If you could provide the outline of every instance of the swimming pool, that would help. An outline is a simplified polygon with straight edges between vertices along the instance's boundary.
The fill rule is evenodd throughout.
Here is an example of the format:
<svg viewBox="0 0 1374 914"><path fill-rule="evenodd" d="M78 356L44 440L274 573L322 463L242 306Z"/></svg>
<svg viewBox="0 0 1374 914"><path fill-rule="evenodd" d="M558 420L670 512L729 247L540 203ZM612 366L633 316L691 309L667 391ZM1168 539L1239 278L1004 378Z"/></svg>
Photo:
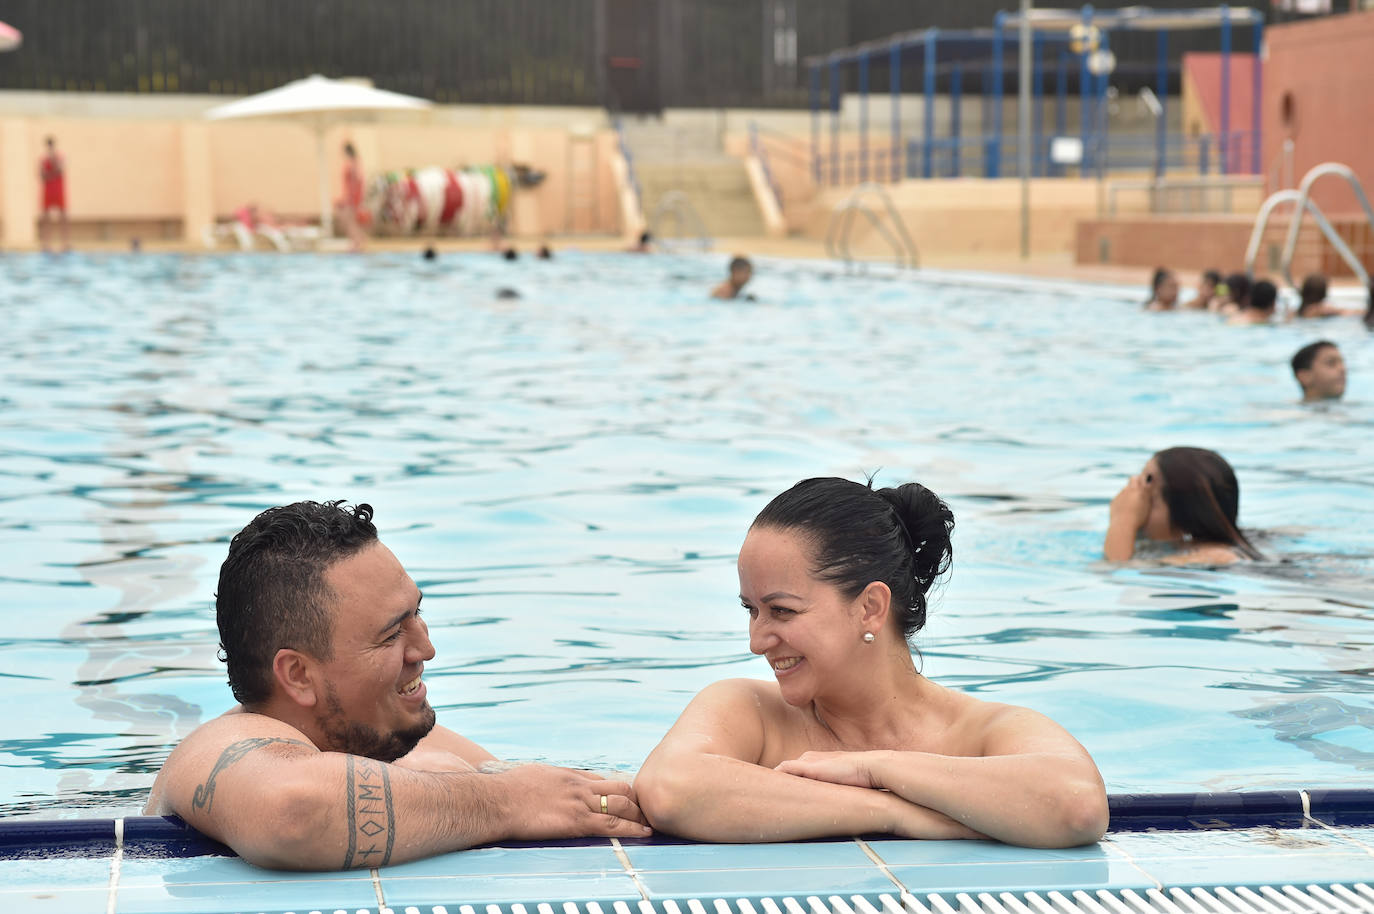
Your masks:
<svg viewBox="0 0 1374 914"><path fill-rule="evenodd" d="M1088 745L1113 792L1365 785L1374 767L1374 595L1368 519L1374 500L1374 340L1353 321L1259 329L1227 329L1205 314L1143 315L1139 290L930 273L903 280L844 277L825 264L759 260L755 304L706 301L725 258L560 254L552 263L455 254L427 264L411 257L8 257L0 262L6 375L1 414L0 698L9 713L0 741L0 817L134 814L166 753L185 732L232 704L216 649L211 593L228 538L261 508L306 497L371 502L384 538L421 585L437 655L426 675L440 720L503 756L633 771L696 690L719 677L770 675L748 651L733 559L748 522L769 497L805 475L878 473L880 483L919 479L949 500L956 514L955 565L920 643L925 671L939 681L1049 713ZM1276 561L1222 572L1101 564L1107 501L1153 450L1178 443L1213 447L1233 462L1242 484L1241 522ZM1348 401L1326 408L1298 407L1287 358L1318 335L1338 341L1351 368Z"/></svg>

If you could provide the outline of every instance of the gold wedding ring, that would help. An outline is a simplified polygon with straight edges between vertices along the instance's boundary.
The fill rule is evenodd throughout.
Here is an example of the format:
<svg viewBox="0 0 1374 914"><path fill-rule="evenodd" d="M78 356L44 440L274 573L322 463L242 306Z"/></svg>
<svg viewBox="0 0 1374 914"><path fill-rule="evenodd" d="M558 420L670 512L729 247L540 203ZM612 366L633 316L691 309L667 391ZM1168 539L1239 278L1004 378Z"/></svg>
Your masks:
<svg viewBox="0 0 1374 914"><path fill-rule="evenodd" d="M608 797L605 795L600 795L600 807L602 814L609 814L608 805Z"/></svg>

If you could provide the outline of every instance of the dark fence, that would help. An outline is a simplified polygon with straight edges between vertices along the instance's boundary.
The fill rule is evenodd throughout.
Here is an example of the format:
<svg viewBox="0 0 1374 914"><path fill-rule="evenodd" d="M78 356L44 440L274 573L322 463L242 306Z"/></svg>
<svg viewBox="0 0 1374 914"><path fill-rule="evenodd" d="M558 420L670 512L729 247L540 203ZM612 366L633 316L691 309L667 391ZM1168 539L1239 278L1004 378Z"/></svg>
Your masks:
<svg viewBox="0 0 1374 914"><path fill-rule="evenodd" d="M957 29L991 26L996 11L1017 7L1013 0L492 0L10 0L0 6L1 17L26 33L22 49L0 56L0 89L248 94L310 74L371 77L378 86L443 102L603 105L650 111L667 106L804 106L808 102L805 57L899 32L936 26ZM1116 79L1128 83L1149 81L1156 48L1154 34L1113 34L1111 45L1122 65ZM1175 67L1183 51L1218 49L1217 30L1171 34L1168 47ZM1158 9L1205 5L1210 0L1150 0ZM1234 49L1251 50L1248 30L1237 30ZM1100 0L1096 9L1133 5L1137 0Z"/></svg>
<svg viewBox="0 0 1374 914"><path fill-rule="evenodd" d="M0 56L0 89L247 94L311 74L371 77L377 86L445 102L595 104L599 101L595 19L597 0L11 0L3 5L3 19L25 33L21 50Z"/></svg>

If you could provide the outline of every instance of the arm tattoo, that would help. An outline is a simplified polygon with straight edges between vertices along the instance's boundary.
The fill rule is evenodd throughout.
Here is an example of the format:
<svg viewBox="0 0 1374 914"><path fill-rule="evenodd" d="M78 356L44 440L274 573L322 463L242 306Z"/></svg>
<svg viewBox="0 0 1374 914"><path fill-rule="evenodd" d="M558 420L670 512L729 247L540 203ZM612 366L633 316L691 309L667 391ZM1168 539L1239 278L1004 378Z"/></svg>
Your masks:
<svg viewBox="0 0 1374 914"><path fill-rule="evenodd" d="M386 866L389 862L393 851L395 819L388 765L372 759L347 755L346 760L348 846L343 868L347 869L357 866Z"/></svg>
<svg viewBox="0 0 1374 914"><path fill-rule="evenodd" d="M278 744L286 744L310 747L308 743L299 740L283 738L249 738L234 742L224 749L205 781L201 784L196 786L192 801L192 809L210 813L213 804L217 778L220 773L251 752L269 745Z"/></svg>

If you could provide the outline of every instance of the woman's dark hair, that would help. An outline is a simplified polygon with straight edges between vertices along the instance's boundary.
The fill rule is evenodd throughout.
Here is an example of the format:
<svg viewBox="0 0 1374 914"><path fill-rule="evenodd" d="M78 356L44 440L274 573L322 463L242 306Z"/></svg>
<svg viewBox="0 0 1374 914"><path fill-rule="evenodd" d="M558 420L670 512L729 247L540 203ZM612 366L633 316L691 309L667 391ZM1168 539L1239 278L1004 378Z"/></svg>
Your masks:
<svg viewBox="0 0 1374 914"><path fill-rule="evenodd" d="M799 532L811 545L811 573L818 579L836 585L849 600L855 598L872 582L881 581L891 590L892 609L908 641L926 625L927 594L936 578L951 568L953 516L947 505L930 490L916 483L881 489L835 477L805 479L773 499L756 517L751 528Z"/></svg>
<svg viewBox="0 0 1374 914"><path fill-rule="evenodd" d="M1328 291L1328 283L1326 277L1321 274L1313 274L1304 278L1300 288L1301 302L1298 312L1299 316L1303 316L1311 307L1322 302L1326 299Z"/></svg>
<svg viewBox="0 0 1374 914"><path fill-rule="evenodd" d="M230 687L236 700L249 707L270 699L273 680L272 664L278 649L296 649L323 661L331 659L333 651L332 593L324 580L326 569L378 540L371 506L344 507L341 501L318 502L304 501L263 511L232 539L227 557L220 570L216 607L222 661L226 662Z"/></svg>
<svg viewBox="0 0 1374 914"><path fill-rule="evenodd" d="M1227 276L1226 283L1230 300L1238 305L1243 309L1250 306L1251 279L1244 273L1235 273Z"/></svg>
<svg viewBox="0 0 1374 914"><path fill-rule="evenodd" d="M1253 284L1250 295L1249 308L1258 311L1270 311L1275 308L1277 299L1277 288L1273 283L1266 280L1259 280Z"/></svg>
<svg viewBox="0 0 1374 914"><path fill-rule="evenodd" d="M345 155L351 158L356 156L356 150L351 142L344 142L343 149Z"/></svg>
<svg viewBox="0 0 1374 914"><path fill-rule="evenodd" d="M1239 487L1233 470L1224 458L1210 450L1192 447L1173 447L1154 454L1162 479L1161 493L1169 512L1172 525L1198 542L1223 543L1230 544L1252 559L1262 559L1261 555L1237 526Z"/></svg>
<svg viewBox="0 0 1374 914"><path fill-rule="evenodd" d="M1371 282L1369 289L1368 303L1366 313L1363 319L1364 323L1369 330L1374 331L1374 282Z"/></svg>
<svg viewBox="0 0 1374 914"><path fill-rule="evenodd" d="M1153 272L1150 285L1150 297L1146 304L1152 303L1156 298L1161 284L1172 275L1170 270L1164 267L1159 267Z"/></svg>
<svg viewBox="0 0 1374 914"><path fill-rule="evenodd" d="M1223 278L1219 271L1212 269L1208 269L1203 272L1202 279L1214 287L1220 284Z"/></svg>

